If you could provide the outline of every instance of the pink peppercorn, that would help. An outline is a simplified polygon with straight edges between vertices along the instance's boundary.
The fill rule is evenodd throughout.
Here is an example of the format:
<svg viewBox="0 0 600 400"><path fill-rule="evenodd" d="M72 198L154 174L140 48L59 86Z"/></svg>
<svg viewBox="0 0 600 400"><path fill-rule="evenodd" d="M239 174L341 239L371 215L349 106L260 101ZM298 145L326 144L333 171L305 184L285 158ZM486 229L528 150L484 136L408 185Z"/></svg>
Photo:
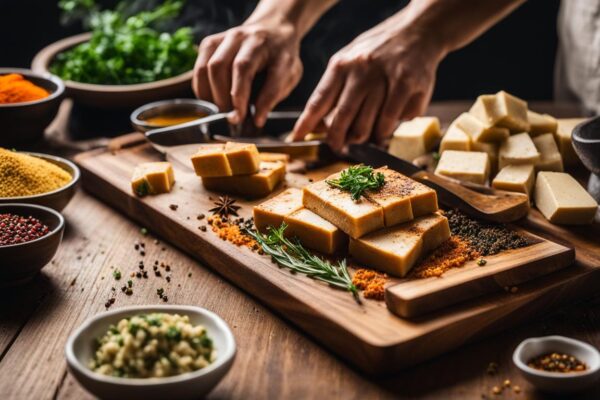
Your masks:
<svg viewBox="0 0 600 400"><path fill-rule="evenodd" d="M49 233L49 228L37 219L30 216L26 217L8 213L0 214L0 246L4 246L28 242L39 238Z"/></svg>

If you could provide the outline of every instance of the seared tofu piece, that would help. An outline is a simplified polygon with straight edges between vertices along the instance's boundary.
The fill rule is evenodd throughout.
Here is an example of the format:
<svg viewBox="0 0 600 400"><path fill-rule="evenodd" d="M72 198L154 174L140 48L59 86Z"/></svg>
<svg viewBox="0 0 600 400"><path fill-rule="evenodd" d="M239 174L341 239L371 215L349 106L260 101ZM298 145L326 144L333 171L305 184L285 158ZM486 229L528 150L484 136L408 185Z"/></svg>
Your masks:
<svg viewBox="0 0 600 400"><path fill-rule="evenodd" d="M562 158L555 141L553 133L546 133L533 138L534 145L540 154L540 160L536 166L538 171L550 171L561 172L564 170Z"/></svg>
<svg viewBox="0 0 600 400"><path fill-rule="evenodd" d="M228 142L225 145L225 153L231 169L232 175L243 175L256 173L259 169L260 159L258 150L255 144Z"/></svg>
<svg viewBox="0 0 600 400"><path fill-rule="evenodd" d="M558 224L576 225L592 223L598 208L598 204L584 188L570 175L566 173L542 171L538 173L535 188L535 204L538 209L550 222Z"/></svg>
<svg viewBox="0 0 600 400"><path fill-rule="evenodd" d="M375 232L358 239L350 238L349 254L358 262L368 267L377 269L398 277L404 277L416 263L420 259L429 252L436 248L450 237L450 231L447 218L436 213L421 217L407 223Z"/></svg>
<svg viewBox="0 0 600 400"><path fill-rule="evenodd" d="M269 226L278 227L283 223L285 217L294 212L303 208L302 201L302 190L294 188L289 188L272 198L254 207L253 212L254 223L257 229L262 233L266 233Z"/></svg>
<svg viewBox="0 0 600 400"><path fill-rule="evenodd" d="M311 184L303 188L303 205L308 209L330 222L352 237L357 238L366 234L384 227L384 217L383 208L363 196L358 201L354 201L349 193L342 191L327 184L325 179ZM334 179L339 177L339 174L335 174L326 179Z"/></svg>
<svg viewBox="0 0 600 400"><path fill-rule="evenodd" d="M211 177L232 176L232 171L230 165L224 150L226 145L222 144L207 144L200 146L196 154L193 155L191 159L196 175L203 177Z"/></svg>
<svg viewBox="0 0 600 400"><path fill-rule="evenodd" d="M304 246L321 253L330 255L340 251L346 248L348 241L348 236L333 224L306 208L302 208L294 212L285 216L283 221L288 225L285 232L288 237L297 237Z"/></svg>
<svg viewBox="0 0 600 400"><path fill-rule="evenodd" d="M497 189L502 190L525 193L530 196L532 195L535 179L535 170L533 164L523 164L521 165L508 165L501 170L492 181L492 186Z"/></svg>
<svg viewBox="0 0 600 400"><path fill-rule="evenodd" d="M139 196L143 196L149 194L158 194L170 192L175 181L174 173L171 164L168 162L148 162L146 163L141 163L135 167L131 182L131 186L134 193Z"/></svg>
<svg viewBox="0 0 600 400"><path fill-rule="evenodd" d="M547 133L555 133L557 129L558 124L556 119L550 115L546 114L540 114L530 110L528 110L527 115L530 126L529 132L532 137Z"/></svg>
<svg viewBox="0 0 600 400"><path fill-rule="evenodd" d="M499 152L499 168L501 169L508 165L532 164L537 165L541 159L541 157L528 133L520 133L510 137L501 144Z"/></svg>
<svg viewBox="0 0 600 400"><path fill-rule="evenodd" d="M271 162L280 161L286 163L290 162L290 157L288 154L282 153L260 152L259 155L260 161L264 161Z"/></svg>
<svg viewBox="0 0 600 400"><path fill-rule="evenodd" d="M434 212L438 210L437 196L436 191L398 172L386 167L375 169L375 173L382 173L385 177L385 185L378 191L365 193L366 197L383 208L385 226L389 227L411 220L416 217Z"/></svg>
<svg viewBox="0 0 600 400"><path fill-rule="evenodd" d="M465 112L460 115L455 121L456 126L460 128L470 136L473 141L487 143L495 143L503 141L510 136L510 132L508 128L499 127L491 125L487 125L482 121L473 115Z"/></svg>
<svg viewBox="0 0 600 400"><path fill-rule="evenodd" d="M280 182L284 180L285 176L285 164L281 162L262 162L257 173L249 175L238 175L223 177L202 177L202 181L205 188L209 190L239 195L251 198L259 198L268 196Z"/></svg>
<svg viewBox="0 0 600 400"><path fill-rule="evenodd" d="M441 138L440 120L436 117L417 117L412 120L401 123L395 131L391 140L389 148L389 153L397 157L411 162L416 158L423 155L432 150L437 141Z"/></svg>
<svg viewBox="0 0 600 400"><path fill-rule="evenodd" d="M495 173L498 169L499 144L494 143L472 142L471 145L471 151L478 152L483 152L487 153L490 163L490 174Z"/></svg>
<svg viewBox="0 0 600 400"><path fill-rule="evenodd" d="M441 140L439 150L440 154L447 150L452 150L467 151L471 150L471 139L469 135L460 128L453 122L448 128Z"/></svg>
<svg viewBox="0 0 600 400"><path fill-rule="evenodd" d="M500 91L494 95L483 95L479 96L471 108L469 112L488 126L495 126L507 128L512 132L525 132L529 131L530 127L527 115L527 103L523 100L511 95L504 91Z"/></svg>
<svg viewBox="0 0 600 400"><path fill-rule="evenodd" d="M490 166L488 154L484 152L468 152L449 150L442 154L435 171L435 174L452 178L467 182L479 184L486 184L490 173Z"/></svg>
<svg viewBox="0 0 600 400"><path fill-rule="evenodd" d="M583 118L572 118L570 119L558 119L558 124L555 136L563 161L564 165L569 166L574 166L580 164L582 164L572 145L572 132L575 126L587 120Z"/></svg>

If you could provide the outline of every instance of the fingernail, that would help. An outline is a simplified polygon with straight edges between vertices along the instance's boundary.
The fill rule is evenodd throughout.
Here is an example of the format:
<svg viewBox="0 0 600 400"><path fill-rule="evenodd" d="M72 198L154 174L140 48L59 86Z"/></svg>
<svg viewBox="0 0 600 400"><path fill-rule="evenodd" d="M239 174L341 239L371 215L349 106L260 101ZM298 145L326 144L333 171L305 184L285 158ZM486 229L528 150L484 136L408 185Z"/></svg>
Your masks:
<svg viewBox="0 0 600 400"><path fill-rule="evenodd" d="M238 124L240 119L238 114L237 111L229 112L227 117L230 124Z"/></svg>

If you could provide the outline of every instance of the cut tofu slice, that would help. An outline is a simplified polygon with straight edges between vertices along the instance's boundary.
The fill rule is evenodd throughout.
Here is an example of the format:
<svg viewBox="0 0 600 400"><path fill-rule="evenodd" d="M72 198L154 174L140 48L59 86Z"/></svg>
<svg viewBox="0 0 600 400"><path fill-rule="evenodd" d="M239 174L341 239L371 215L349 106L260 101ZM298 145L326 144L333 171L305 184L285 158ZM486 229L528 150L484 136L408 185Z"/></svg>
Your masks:
<svg viewBox="0 0 600 400"><path fill-rule="evenodd" d="M541 159L541 155L537 150L529 134L525 133L520 133L510 137L500 145L499 154L499 168L501 169L508 165L532 164L537 165Z"/></svg>
<svg viewBox="0 0 600 400"><path fill-rule="evenodd" d="M259 169L260 159L258 150L255 144L228 142L225 145L225 153L233 175L255 174Z"/></svg>
<svg viewBox="0 0 600 400"><path fill-rule="evenodd" d="M558 125L555 137L565 166L574 166L580 164L582 164L572 145L572 132L575 126L587 120L583 118L573 118L569 119L558 119Z"/></svg>
<svg viewBox="0 0 600 400"><path fill-rule="evenodd" d="M350 239L349 254L358 262L368 267L375 268L398 277L404 277L420 258L440 245L450 237L450 231L447 218L438 214L433 214L421 217L407 223L372 233L360 239Z"/></svg>
<svg viewBox="0 0 600 400"><path fill-rule="evenodd" d="M259 171L260 160L258 151L255 144L228 142L224 144L208 144L200 146L197 153L192 156L191 159L196 175L203 177L225 177L235 175L240 175L253 174Z"/></svg>
<svg viewBox="0 0 600 400"><path fill-rule="evenodd" d="M533 138L534 145L540 154L540 160L536 166L538 171L550 171L561 172L564 170L562 158L555 141L553 133L546 133Z"/></svg>
<svg viewBox="0 0 600 400"><path fill-rule="evenodd" d="M482 121L480 119L469 113L463 113L455 120L455 124L471 137L472 140L477 142L492 143L501 142L510 136L510 131L506 128L487 125Z"/></svg>
<svg viewBox="0 0 600 400"><path fill-rule="evenodd" d="M258 205L253 208L253 215L255 227L262 233L267 233L267 229L269 226L278 227L283 223L285 217L290 214L303 208L302 201L302 190L294 188L289 188L276 196Z"/></svg>
<svg viewBox="0 0 600 400"><path fill-rule="evenodd" d="M158 194L170 192L175 181L173 168L169 162L149 162L145 163L141 163L135 167L131 182L132 191L139 196L143 196L149 194Z"/></svg>
<svg viewBox="0 0 600 400"><path fill-rule="evenodd" d="M397 157L411 162L416 158L423 155L432 150L434 146L441 136L440 123L438 117L417 117L412 120L401 123L395 131L391 140L389 148L389 153Z"/></svg>
<svg viewBox="0 0 600 400"><path fill-rule="evenodd" d="M532 195L535 179L535 170L533 164L525 164L521 165L508 165L501 170L492 181L492 186L497 189L524 193L530 196Z"/></svg>
<svg viewBox="0 0 600 400"><path fill-rule="evenodd" d="M385 184L379 191L366 193L366 197L383 208L385 226L391 226L411 220L419 216L432 213L438 210L437 194L434 190L398 172L386 167L375 169L375 173L382 173L385 177Z"/></svg>
<svg viewBox="0 0 600 400"><path fill-rule="evenodd" d="M223 177L202 177L202 182L205 188L209 190L214 191L240 195L250 198L259 198L268 196L280 182L284 180L285 176L285 164L281 162L261 162L259 172L249 175L238 175Z"/></svg>
<svg viewBox="0 0 600 400"><path fill-rule="evenodd" d="M468 152L449 150L442 154L435 171L435 174L473 183L481 184L485 184L489 178L490 168L489 158L486 152Z"/></svg>
<svg viewBox="0 0 600 400"><path fill-rule="evenodd" d="M352 237L357 238L366 234L384 227L384 215L382 207L363 197L359 201L354 201L348 193L332 187L323 180L311 184L303 188L303 205L308 209L330 222ZM340 174L334 174L326 179L336 179Z"/></svg>
<svg viewBox="0 0 600 400"><path fill-rule="evenodd" d="M494 95L485 95L479 96L471 108L469 112L487 125L503 127L507 128L512 132L525 132L529 131L530 127L527 116L527 103L523 100L511 95L504 91L500 91Z"/></svg>
<svg viewBox="0 0 600 400"><path fill-rule="evenodd" d="M490 174L495 173L498 169L499 144L494 143L471 142L471 151L479 152L483 152L487 153L489 158L490 164Z"/></svg>
<svg viewBox="0 0 600 400"><path fill-rule="evenodd" d="M540 114L530 110L527 110L527 115L530 126L529 132L532 137L547 133L555 133L557 129L558 124L556 119L550 115L546 114Z"/></svg>
<svg viewBox="0 0 600 400"><path fill-rule="evenodd" d="M546 218L552 223L574 225L591 223L594 219L598 207L597 203L585 189L570 175L566 173L542 171L538 173L535 188L535 205Z"/></svg>
<svg viewBox="0 0 600 400"><path fill-rule="evenodd" d="M471 150L471 139L468 134L458 127L453 122L448 128L441 140L439 150L440 154L447 150L452 150L467 151Z"/></svg>
<svg viewBox="0 0 600 400"><path fill-rule="evenodd" d="M283 153L282 153L260 152L259 155L260 161L272 162L279 161L286 163L289 163L290 159L290 155Z"/></svg>
<svg viewBox="0 0 600 400"><path fill-rule="evenodd" d="M297 237L304 246L322 253L330 255L347 248L348 236L335 226L328 221L306 208L302 208L290 214L285 216L284 221L288 226L285 232L288 237Z"/></svg>

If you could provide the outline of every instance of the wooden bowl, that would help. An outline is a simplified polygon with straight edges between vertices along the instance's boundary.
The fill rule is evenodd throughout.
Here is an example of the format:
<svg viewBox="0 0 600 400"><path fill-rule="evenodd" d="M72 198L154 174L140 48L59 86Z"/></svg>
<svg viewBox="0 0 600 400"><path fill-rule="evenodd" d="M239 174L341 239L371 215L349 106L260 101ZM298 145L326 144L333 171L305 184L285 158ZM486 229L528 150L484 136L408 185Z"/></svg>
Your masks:
<svg viewBox="0 0 600 400"><path fill-rule="evenodd" d="M47 264L52 260L62 240L65 222L61 214L49 208L37 205L17 203L0 204L0 214L9 213L27 217L31 216L38 219L49 227L50 231L47 235L28 242L0 247L0 287L14 286L29 281Z"/></svg>
<svg viewBox="0 0 600 400"><path fill-rule="evenodd" d="M0 68L0 76L13 73L21 75L36 85L45 89L51 94L43 99L27 102L4 104L0 104L0 147L12 147L31 144L43 138L44 130L56 116L65 91L64 83L57 77L47 72L36 73L26 69L12 68Z"/></svg>
<svg viewBox="0 0 600 400"><path fill-rule="evenodd" d="M191 95L191 83L193 72L191 70L180 75L166 79L148 83L125 85L107 85L91 84L72 81L65 81L66 91L66 96L72 98L76 104L98 108L133 108L150 102L168 98L187 97ZM52 62L58 54L90 39L92 33L84 33L60 40L42 49L34 58L32 62L33 71L47 73Z"/></svg>
<svg viewBox="0 0 600 400"><path fill-rule="evenodd" d="M76 192L80 178L80 169L72 162L63 158L51 155L36 153L24 152L27 154L37 157L54 164L68 172L72 176L72 180L64 186L53 191L45 193L30 196L10 197L0 197L0 204L13 203L17 203L35 204L51 208L59 212L63 210L70 201Z"/></svg>

